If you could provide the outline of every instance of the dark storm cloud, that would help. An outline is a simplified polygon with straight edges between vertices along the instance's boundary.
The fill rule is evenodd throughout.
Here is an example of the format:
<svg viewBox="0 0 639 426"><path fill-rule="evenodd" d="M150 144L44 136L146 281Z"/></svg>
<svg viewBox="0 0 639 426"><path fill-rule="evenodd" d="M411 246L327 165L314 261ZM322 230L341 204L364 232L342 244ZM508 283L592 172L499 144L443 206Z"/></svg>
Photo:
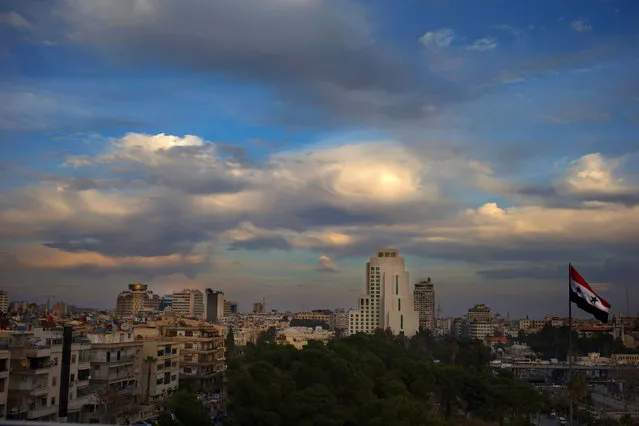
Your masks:
<svg viewBox="0 0 639 426"><path fill-rule="evenodd" d="M624 253L624 249L634 249L633 253L639 249L639 245L632 247L619 248L616 253L610 253L606 256L602 256L600 260L584 259L572 263L589 282L601 282L623 284L635 287L639 285L629 278L639 275L639 264L631 255ZM550 262L546 264L522 264L507 268L483 270L479 270L476 274L487 280L510 280L523 278L545 280L556 280L563 276L567 277L568 262L559 264Z"/></svg>
<svg viewBox="0 0 639 426"><path fill-rule="evenodd" d="M534 185L526 184L524 185L515 185L511 186L511 195L519 195L529 197L542 204L549 207L575 207L584 202L593 201L622 204L629 207L639 204L639 188L625 192L611 193L588 191L582 191L578 193L564 193L551 184L542 184Z"/></svg>
<svg viewBox="0 0 639 426"><path fill-rule="evenodd" d="M289 243L285 238L276 236L270 237L258 237L260 236L252 238L246 240L238 241L232 243L230 249L259 250L268 250L272 249L277 250L282 250L287 251L292 249Z"/></svg>

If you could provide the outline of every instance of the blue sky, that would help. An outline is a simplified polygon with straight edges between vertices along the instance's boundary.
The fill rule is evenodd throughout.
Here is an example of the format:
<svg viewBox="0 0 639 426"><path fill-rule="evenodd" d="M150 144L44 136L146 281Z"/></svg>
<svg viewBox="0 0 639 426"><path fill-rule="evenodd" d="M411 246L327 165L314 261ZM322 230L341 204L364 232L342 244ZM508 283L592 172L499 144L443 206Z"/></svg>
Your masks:
<svg viewBox="0 0 639 426"><path fill-rule="evenodd" d="M565 266L571 260L615 306L622 306L626 285L631 295L639 289L628 276L639 273L632 253L639 249L639 182L638 178L639 72L639 4L630 0L550 1L453 1L243 0L234 2L149 0L123 1L58 0L47 2L15 0L0 4L0 136L0 264L11 298L39 298L54 291L60 300L108 307L129 281L146 281L161 293L188 287L217 287L246 307L265 295L274 309L353 306L363 288L363 265L378 245L395 245L406 256L413 279L432 276L445 314L459 314L474 303L485 302L503 314L541 316L549 310L564 314Z"/></svg>

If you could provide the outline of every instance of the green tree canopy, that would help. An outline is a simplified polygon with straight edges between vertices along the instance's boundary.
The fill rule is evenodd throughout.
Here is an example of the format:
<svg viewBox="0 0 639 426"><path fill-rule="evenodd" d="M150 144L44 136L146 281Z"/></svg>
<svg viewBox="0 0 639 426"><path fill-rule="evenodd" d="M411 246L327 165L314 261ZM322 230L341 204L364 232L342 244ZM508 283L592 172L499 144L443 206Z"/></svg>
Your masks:
<svg viewBox="0 0 639 426"><path fill-rule="evenodd" d="M316 425L354 426L358 425L401 426L421 425L436 426L447 420L466 417L502 424L507 419L511 425L526 424L544 405L543 397L531 385L516 378L512 374L494 373L487 368L490 353L478 342L445 340L437 343L425 332L410 340L402 336L394 336L387 331L378 330L374 335L357 334L326 345L312 341L301 350L288 346L265 342L247 346L241 363L235 363L231 370L229 385L231 424L236 426L263 425L275 426ZM445 348L457 351L457 356L447 355ZM438 363L432 362L435 354L444 361Z"/></svg>

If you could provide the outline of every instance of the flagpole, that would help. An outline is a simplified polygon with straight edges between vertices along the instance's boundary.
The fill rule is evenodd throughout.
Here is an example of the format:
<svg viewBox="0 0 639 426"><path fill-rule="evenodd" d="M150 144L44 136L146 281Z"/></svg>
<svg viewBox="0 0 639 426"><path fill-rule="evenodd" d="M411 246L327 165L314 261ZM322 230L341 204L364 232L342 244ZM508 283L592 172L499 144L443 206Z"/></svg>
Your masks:
<svg viewBox="0 0 639 426"><path fill-rule="evenodd" d="M567 388L569 392L569 426L573 426L573 402L572 395L569 390L568 385L572 376L572 303L570 298L571 292L571 283L572 279L571 274L571 263L569 263L568 279L569 289L569 308L568 313L569 337L568 360L568 373Z"/></svg>

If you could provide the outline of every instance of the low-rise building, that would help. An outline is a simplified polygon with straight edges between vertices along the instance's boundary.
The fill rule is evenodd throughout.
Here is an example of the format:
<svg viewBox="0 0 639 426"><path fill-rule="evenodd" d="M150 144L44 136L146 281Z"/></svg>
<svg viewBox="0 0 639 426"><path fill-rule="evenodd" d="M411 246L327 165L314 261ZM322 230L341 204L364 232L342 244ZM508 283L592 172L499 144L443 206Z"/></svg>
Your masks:
<svg viewBox="0 0 639 426"><path fill-rule="evenodd" d="M0 420L6 419L8 390L9 382L10 352L8 349L8 340L2 339L0 342Z"/></svg>
<svg viewBox="0 0 639 426"><path fill-rule="evenodd" d="M162 337L180 344L179 349L179 381L184 385L197 389L201 388L220 392L222 386L223 376L226 369L225 358L225 329L221 327L193 327L169 326L161 328L160 332Z"/></svg>
<svg viewBox="0 0 639 426"><path fill-rule="evenodd" d="M9 339L10 361L10 371L7 400L7 420L57 421L60 384L62 340L50 339L35 336L33 332L13 331L4 336Z"/></svg>
<svg viewBox="0 0 639 426"><path fill-rule="evenodd" d="M91 373L90 386L91 392L99 396L98 408L89 413L86 421L112 421L134 409L139 402L139 389L143 341L135 339L134 334L130 331L110 331L108 332L93 332L86 334L91 342Z"/></svg>
<svg viewBox="0 0 639 426"><path fill-rule="evenodd" d="M174 392L178 389L180 368L179 363L179 358L180 354L179 349L180 344L172 341L161 339L148 339L143 341L142 358L142 371L140 383L141 397L146 405L158 403L165 400Z"/></svg>

